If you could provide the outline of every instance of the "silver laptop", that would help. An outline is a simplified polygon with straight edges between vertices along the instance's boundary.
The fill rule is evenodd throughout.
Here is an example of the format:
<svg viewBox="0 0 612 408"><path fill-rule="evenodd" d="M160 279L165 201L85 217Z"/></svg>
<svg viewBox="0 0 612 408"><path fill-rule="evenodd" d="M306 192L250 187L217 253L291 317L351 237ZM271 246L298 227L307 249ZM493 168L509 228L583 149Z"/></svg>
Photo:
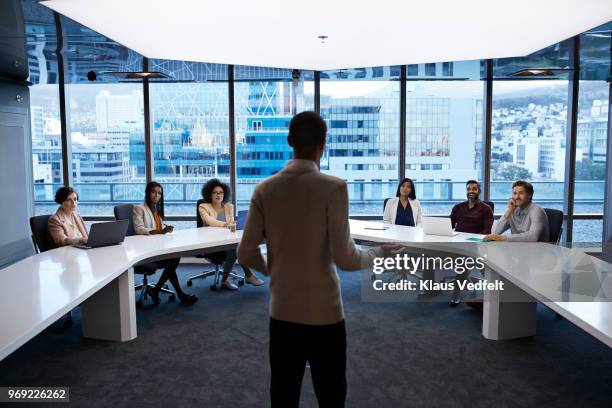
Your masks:
<svg viewBox="0 0 612 408"><path fill-rule="evenodd" d="M82 249L88 249L119 244L123 242L127 231L129 220L117 220L119 221L104 222L92 224L88 238L87 244L77 244L72 246Z"/></svg>
<svg viewBox="0 0 612 408"><path fill-rule="evenodd" d="M446 217L428 217L424 216L422 219L422 226L425 234L428 235L451 236L457 235L458 233L453 231L450 218Z"/></svg>

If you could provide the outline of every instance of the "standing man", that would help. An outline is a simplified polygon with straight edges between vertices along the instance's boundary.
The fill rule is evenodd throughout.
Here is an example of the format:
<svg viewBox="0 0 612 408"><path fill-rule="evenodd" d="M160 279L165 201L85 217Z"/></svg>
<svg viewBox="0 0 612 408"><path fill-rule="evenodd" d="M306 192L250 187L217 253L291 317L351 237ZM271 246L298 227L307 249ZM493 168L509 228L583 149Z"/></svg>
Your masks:
<svg viewBox="0 0 612 408"><path fill-rule="evenodd" d="M456 232L461 232L483 234L490 234L494 218L493 212L490 206L480 200L480 184L474 180L469 180L466 184L466 193L467 201L455 205L452 210L450 216L452 225ZM458 284L454 285L450 306L456 306L460 304L461 294ZM457 283L467 279L471 271L468 270L461 274L457 274Z"/></svg>
<svg viewBox="0 0 612 408"><path fill-rule="evenodd" d="M289 128L288 143L293 149L293 160L289 161L283 170L258 185L253 194L242 240L238 248L238 257L241 263L270 276L270 325L271 407L284 408L298 407L302 380L307 361L310 365L313 384L319 407L344 407L346 392L346 335L339 281L335 265L345 270L357 270L371 266L373 257L383 255L380 249L365 251L358 250L350 236L348 218L348 196L346 183L341 179L320 173L318 165L325 147L327 126L324 120L315 112L302 112L292 119ZM265 242L267 246L267 263L261 254L258 246Z"/></svg>
<svg viewBox="0 0 612 408"><path fill-rule="evenodd" d="M452 226L458 232L462 232L480 234L490 234L493 223L493 212L490 206L480 200L480 184L474 180L469 180L466 184L466 191L467 201L455 205L452 210L450 215Z"/></svg>
<svg viewBox="0 0 612 408"><path fill-rule="evenodd" d="M512 184L512 196L508 202L508 206L504 214L494 225L492 230L492 234L485 236L485 240L502 241L527 242L549 242L549 228L547 215L541 207L532 203L534 191L532 184L526 181L518 180ZM512 230L510 235L501 235L508 229Z"/></svg>

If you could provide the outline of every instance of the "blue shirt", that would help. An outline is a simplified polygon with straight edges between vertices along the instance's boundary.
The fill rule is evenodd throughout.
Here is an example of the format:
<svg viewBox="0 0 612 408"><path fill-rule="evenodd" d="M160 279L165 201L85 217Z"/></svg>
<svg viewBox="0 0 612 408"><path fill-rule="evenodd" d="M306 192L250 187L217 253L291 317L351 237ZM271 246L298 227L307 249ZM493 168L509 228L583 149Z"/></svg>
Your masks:
<svg viewBox="0 0 612 408"><path fill-rule="evenodd" d="M415 226L414 218L411 206L409 201L405 209L402 205L401 201L398 200L397 210L395 220L395 225Z"/></svg>

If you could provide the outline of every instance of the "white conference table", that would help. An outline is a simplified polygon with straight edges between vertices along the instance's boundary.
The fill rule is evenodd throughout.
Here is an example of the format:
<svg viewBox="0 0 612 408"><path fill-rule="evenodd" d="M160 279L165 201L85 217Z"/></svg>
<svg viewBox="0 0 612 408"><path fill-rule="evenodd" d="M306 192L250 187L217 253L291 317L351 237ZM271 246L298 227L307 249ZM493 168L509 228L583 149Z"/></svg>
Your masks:
<svg viewBox="0 0 612 408"><path fill-rule="evenodd" d="M605 344L612 348L612 265L578 250L545 243L485 242L474 242L466 239L472 237L482 237L482 235L460 233L452 237L424 235L422 228L388 225L386 230L367 229L383 223L377 222L350 220L351 236L355 239L380 243L397 243L428 253L443 253L460 256L483 257L485 265L485 279L489 282L500 279L504 284L504 291L484 291L482 335L487 339L498 340L536 335L536 304L541 302Z"/></svg>
<svg viewBox="0 0 612 408"><path fill-rule="evenodd" d="M209 227L180 230L168 235L140 236L127 237L122 245L86 250L63 247L32 256L0 270L0 361L76 306L82 305L82 328L84 337L117 341L128 341L137 337L133 267L141 262L222 250L238 245L242 236L242 231L231 232L224 228ZM382 224L377 222L350 220L352 238L381 243L399 243L425 250L467 256L483 256L486 260L486 276L488 280L500 279L508 283L509 290L502 292L485 292L483 324L483 337L497 340L535 335L535 302L539 300L612 348L612 304L595 300L589 294L599 282L610 298L612 294L609 272L611 265L578 251L548 244L478 243L466 241L470 234L462 234L452 237L424 236L422 229L391 225L384 231L372 230L365 227ZM598 271L590 272L586 266L595 266ZM525 302L516 302L517 297Z"/></svg>
<svg viewBox="0 0 612 408"><path fill-rule="evenodd" d="M128 341L137 337L133 266L142 261L151 261L220 250L234 246L240 242L242 231L231 232L225 228L210 227L179 230L167 235L135 236L127 237L121 245L84 250L68 246L59 248L31 256L0 270L0 361L78 305L82 305L82 328L84 337L117 341Z"/></svg>

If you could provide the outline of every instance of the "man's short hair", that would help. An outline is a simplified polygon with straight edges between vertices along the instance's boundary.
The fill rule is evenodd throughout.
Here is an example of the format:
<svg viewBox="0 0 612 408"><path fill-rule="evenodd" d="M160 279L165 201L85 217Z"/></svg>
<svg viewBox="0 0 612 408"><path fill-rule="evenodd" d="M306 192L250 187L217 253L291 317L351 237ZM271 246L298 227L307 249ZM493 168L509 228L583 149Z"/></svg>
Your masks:
<svg viewBox="0 0 612 408"><path fill-rule="evenodd" d="M479 182L475 180L468 180L466 183L466 187L471 184L476 184L480 190L481 187Z"/></svg>
<svg viewBox="0 0 612 408"><path fill-rule="evenodd" d="M523 187L526 191L530 198L533 198L534 190L533 185L530 183L526 181L522 180L516 180L512 185L512 190L516 187Z"/></svg>
<svg viewBox="0 0 612 408"><path fill-rule="evenodd" d="M327 126L325 122L320 115L312 111L305 111L294 116L291 121L289 127L288 140L296 151L311 151L326 140Z"/></svg>

